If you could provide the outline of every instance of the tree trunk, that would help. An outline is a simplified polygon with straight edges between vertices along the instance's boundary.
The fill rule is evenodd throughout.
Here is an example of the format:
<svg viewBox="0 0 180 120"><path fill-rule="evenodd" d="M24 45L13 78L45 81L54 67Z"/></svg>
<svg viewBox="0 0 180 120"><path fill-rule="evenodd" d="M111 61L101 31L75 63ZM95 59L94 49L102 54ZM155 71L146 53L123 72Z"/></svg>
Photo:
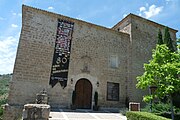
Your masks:
<svg viewBox="0 0 180 120"><path fill-rule="evenodd" d="M173 106L173 102L172 98L173 100L172 95L170 95L170 99L171 109L171 116L172 120L174 120L174 114Z"/></svg>

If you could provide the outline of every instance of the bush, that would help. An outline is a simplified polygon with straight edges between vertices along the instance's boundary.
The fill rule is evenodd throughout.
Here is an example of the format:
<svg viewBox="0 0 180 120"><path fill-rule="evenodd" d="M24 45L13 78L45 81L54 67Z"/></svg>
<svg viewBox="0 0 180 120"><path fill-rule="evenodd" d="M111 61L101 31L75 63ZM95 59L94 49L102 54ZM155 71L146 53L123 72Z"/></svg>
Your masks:
<svg viewBox="0 0 180 120"><path fill-rule="evenodd" d="M171 106L172 105L163 103L159 103L157 104L153 104L152 108L152 112L156 113L167 112L171 112Z"/></svg>
<svg viewBox="0 0 180 120"><path fill-rule="evenodd" d="M8 103L7 102L7 98L2 98L1 100L0 98L0 120L2 120L3 111L3 107L1 107L1 105Z"/></svg>
<svg viewBox="0 0 180 120"><path fill-rule="evenodd" d="M73 90L72 97L72 105L75 105L76 96L76 92L74 91Z"/></svg>
<svg viewBox="0 0 180 120"><path fill-rule="evenodd" d="M158 113L171 112L171 105L168 103L164 103L160 102L158 103L154 104L156 103L152 104L152 113ZM146 105L145 107L141 109L143 112L149 112L150 110L150 105ZM179 110L178 109L174 107L174 110L175 112Z"/></svg>
<svg viewBox="0 0 180 120"><path fill-rule="evenodd" d="M95 106L97 106L98 102L98 92L96 91L94 95Z"/></svg>
<svg viewBox="0 0 180 120"><path fill-rule="evenodd" d="M2 120L3 110L3 109L0 105L0 120Z"/></svg>
<svg viewBox="0 0 180 120"><path fill-rule="evenodd" d="M171 107L169 103L164 103L160 102L156 104L153 104L152 107L152 113L154 113L159 116L162 116L167 118L171 118L171 108L169 107ZM175 107L174 105L174 116L175 120L180 120L180 109ZM144 107L146 108L140 109L144 112L149 112L150 110L150 105L148 105L146 106Z"/></svg>
<svg viewBox="0 0 180 120"><path fill-rule="evenodd" d="M156 115L164 117L172 119L171 118L171 113L170 112L167 112L163 113L156 113ZM180 120L180 114L175 113L174 116L174 120Z"/></svg>
<svg viewBox="0 0 180 120"><path fill-rule="evenodd" d="M173 97L173 102L174 106L178 107L179 109L180 107L180 101L179 103L180 97L180 92L178 92L174 94Z"/></svg>
<svg viewBox="0 0 180 120"><path fill-rule="evenodd" d="M7 103L7 98L3 98L1 99L0 100L0 106Z"/></svg>
<svg viewBox="0 0 180 120"><path fill-rule="evenodd" d="M3 109L4 108L0 107L0 116L4 115L3 114Z"/></svg>
<svg viewBox="0 0 180 120"><path fill-rule="evenodd" d="M170 119L159 116L156 115L151 113L145 112L136 112L128 111L130 112L126 112L126 114L127 120L170 120Z"/></svg>

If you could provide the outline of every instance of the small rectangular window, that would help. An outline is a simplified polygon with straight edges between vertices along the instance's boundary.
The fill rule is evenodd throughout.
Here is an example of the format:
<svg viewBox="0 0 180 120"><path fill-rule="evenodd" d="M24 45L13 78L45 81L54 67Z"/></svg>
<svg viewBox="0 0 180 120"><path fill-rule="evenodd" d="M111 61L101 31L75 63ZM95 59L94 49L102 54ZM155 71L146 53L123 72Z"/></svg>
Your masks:
<svg viewBox="0 0 180 120"><path fill-rule="evenodd" d="M112 101L119 101L119 83L107 82L107 100Z"/></svg>
<svg viewBox="0 0 180 120"><path fill-rule="evenodd" d="M110 67L113 68L117 68L118 66L118 56L115 55L111 55L110 58Z"/></svg>

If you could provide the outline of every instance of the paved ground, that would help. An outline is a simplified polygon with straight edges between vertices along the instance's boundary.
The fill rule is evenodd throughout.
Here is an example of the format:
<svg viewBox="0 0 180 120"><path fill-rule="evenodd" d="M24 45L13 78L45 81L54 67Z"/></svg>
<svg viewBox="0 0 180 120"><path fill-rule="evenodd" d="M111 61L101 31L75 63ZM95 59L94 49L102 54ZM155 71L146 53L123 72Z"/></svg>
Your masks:
<svg viewBox="0 0 180 120"><path fill-rule="evenodd" d="M127 120L126 117L121 114L116 112L117 113L113 112L115 113L108 111L99 111L95 112L90 110L78 110L74 111L65 109L57 109L59 110L55 109L57 110L53 110L53 112L50 112L50 117L52 117L48 120Z"/></svg>

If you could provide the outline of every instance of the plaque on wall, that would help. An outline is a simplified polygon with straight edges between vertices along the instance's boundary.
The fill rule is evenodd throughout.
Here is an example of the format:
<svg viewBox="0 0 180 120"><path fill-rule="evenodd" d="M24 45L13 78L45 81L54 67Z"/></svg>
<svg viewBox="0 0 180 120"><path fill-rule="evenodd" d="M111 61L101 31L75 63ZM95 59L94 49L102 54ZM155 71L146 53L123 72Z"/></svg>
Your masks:
<svg viewBox="0 0 180 120"><path fill-rule="evenodd" d="M70 58L71 46L72 35L74 26L74 24L75 23L64 20L58 19L58 23L57 30L56 38L54 50L54 54L52 64L50 79L49 84L53 87L59 82L64 89L67 85L68 75L69 62Z"/></svg>

